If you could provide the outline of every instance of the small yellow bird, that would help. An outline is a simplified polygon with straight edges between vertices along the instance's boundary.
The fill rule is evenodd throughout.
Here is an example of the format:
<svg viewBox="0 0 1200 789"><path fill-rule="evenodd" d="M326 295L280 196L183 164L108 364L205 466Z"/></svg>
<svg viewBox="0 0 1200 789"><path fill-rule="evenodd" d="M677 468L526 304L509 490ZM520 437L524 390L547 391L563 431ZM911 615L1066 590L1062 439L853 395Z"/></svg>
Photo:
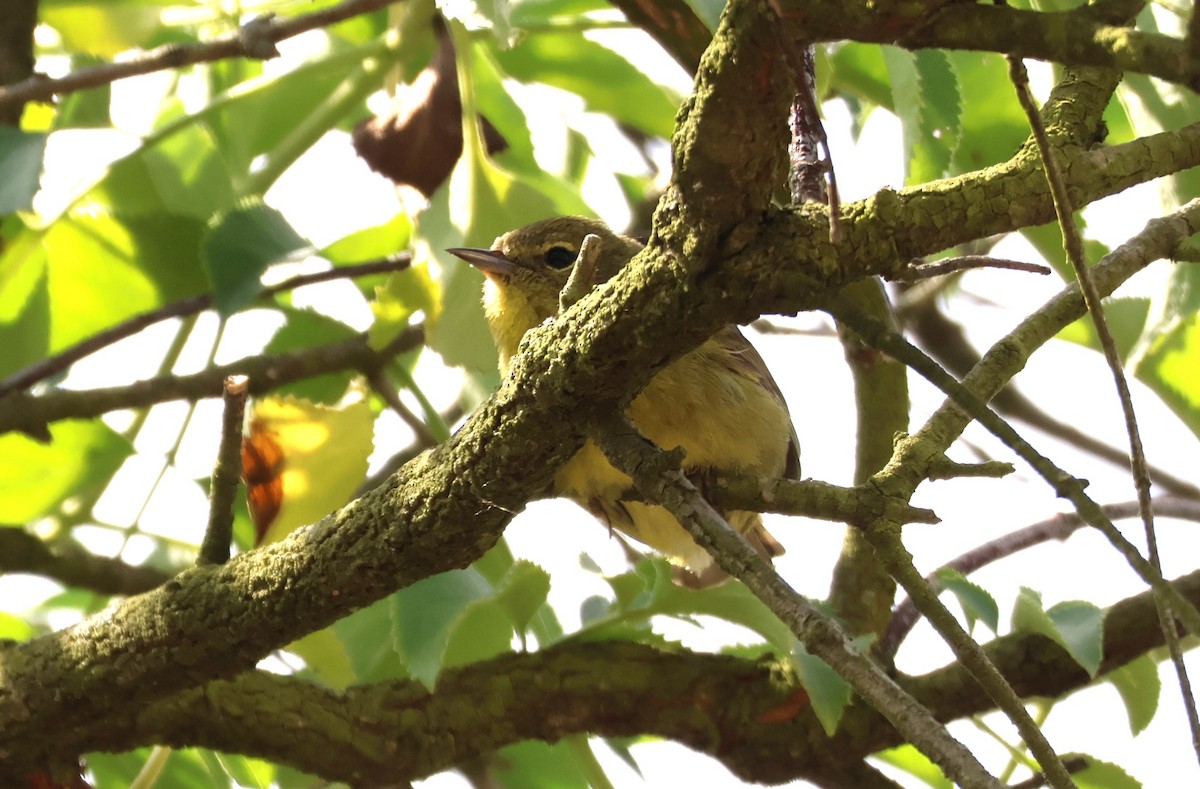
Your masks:
<svg viewBox="0 0 1200 789"><path fill-rule="evenodd" d="M631 404L626 414L643 435L665 449L683 447L683 471L740 473L769 478L800 479L799 446L783 396L759 354L735 325L728 325L699 347L658 372ZM490 250L461 248L447 250L484 272L485 278L483 301L486 317L498 347L500 371L505 374L524 334L559 312L560 299L587 236L592 235L586 257L596 263L588 288L612 278L643 246L635 240L616 234L598 221L574 216L539 221L499 237ZM662 553L694 574L688 584L710 585L725 576L665 507L623 499L633 489L628 476L614 468L590 439L556 474L555 493L571 498L607 524ZM767 559L783 553L783 547L764 529L760 513L733 510L722 514Z"/></svg>

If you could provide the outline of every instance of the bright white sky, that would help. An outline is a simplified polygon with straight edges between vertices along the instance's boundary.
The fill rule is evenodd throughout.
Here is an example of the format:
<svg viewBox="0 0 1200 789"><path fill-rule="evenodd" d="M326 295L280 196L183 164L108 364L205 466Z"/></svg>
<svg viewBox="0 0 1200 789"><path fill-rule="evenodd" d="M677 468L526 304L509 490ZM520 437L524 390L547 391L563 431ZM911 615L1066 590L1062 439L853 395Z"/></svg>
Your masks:
<svg viewBox="0 0 1200 789"><path fill-rule="evenodd" d="M764 336L755 340L789 400L802 444L805 475L842 484L849 483L853 465L853 401L839 346L833 338ZM1148 787L1180 785L1177 776L1197 773L1173 675L1167 671L1160 712L1149 731L1132 740L1116 692L1107 686L1091 689L1052 712L1047 733L1059 752L1086 751L1123 765ZM400 208L391 186L355 159L346 134L330 133L274 186L266 199L319 246L355 230L388 220ZM1000 482L946 481L925 486L915 503L936 508L943 524L909 527L905 541L926 571L979 543L1064 509L1028 469L1020 467L1014 478ZM996 595L1005 627L1019 586L1038 588L1047 606L1067 599L1088 599L1103 605L1141 590L1140 583L1098 536L1083 532L1064 545L1047 545L988 568L972 578ZM569 502L539 502L518 517L506 535L515 553L547 567L554 581L551 600L569 628L583 598L609 591L602 580L578 568L579 552L587 552L609 573L624 570L622 554L603 528ZM1091 352L1057 343L1038 353L1020 380L1025 392L1057 415L1122 446L1124 439L1111 380ZM551 165L560 159L565 125L584 130L602 160L590 172L584 197L611 225L623 227L628 215L610 171L641 168L633 151L606 143L608 120L584 113L580 100L566 93L516 86L513 93L523 102L538 106L535 139L539 157ZM899 121L882 110L872 115L857 145L850 137L846 108L837 102L823 108L844 203L902 183ZM142 523L151 531L158 520L178 537L199 542L206 504L192 480L209 474L216 444L217 403L202 403L175 465L152 500ZM976 344L984 344L1010 329L1019 313L1037 306L1057 289L1057 279L1010 272L978 272L966 276L964 289L994 304L960 314ZM641 778L600 743L596 745L616 786L741 786L721 765L668 742L635 746ZM800 592L824 597L843 535L838 525L769 516L772 531L789 549L777 567ZM1164 407L1134 385L1150 460L1184 477L1200 466L1198 444ZM1150 185L1089 208L1090 227L1105 243L1120 243L1159 210L1156 188ZM130 523L166 448L141 438L137 448L145 454L124 471L121 487L102 499L96 516L113 524ZM96 385L113 374L114 362L154 358L170 336L162 326L76 368L71 385ZM950 652L926 625L920 625L898 655L901 669L918 673L951 661ZM689 90L689 79L663 54L621 31L604 31L603 40L640 61L653 54L652 68L681 92ZM1197 553L1193 526L1163 523L1161 533L1168 576L1190 568ZM665 621L662 630L696 648L716 648L745 634L719 622L704 630ZM129 81L114 91L118 116L132 131L147 128L136 114L155 78ZM260 315L237 318L227 335L239 337L241 347L222 347L220 361L244 355L244 346L266 341L273 326ZM460 376L427 358L417 376L442 402L454 396ZM1120 471L1103 469L1091 474L1092 488L1104 502L1132 498L1132 486ZM1002 748L967 722L952 728L996 770L1004 762ZM376 463L410 436L400 421L385 413L378 426ZM30 603L52 588L43 583L2 578L0 599ZM77 166L65 160L70 143L50 146L47 187L78 176ZM187 409L177 404L154 408L146 435L172 435ZM347 285L336 310L356 327L365 328L370 317L356 291ZM941 396L913 376L914 427L942 401ZM1072 450L1034 436L1036 444L1069 470L1080 466ZM199 366L216 323L203 321L187 366ZM980 430L968 430L967 439L1005 460L1010 454ZM98 527L91 536L98 550L119 550L120 534ZM995 254L1022 259L1037 259L1025 244L1007 241ZM469 786L461 777L446 774L418 784L435 789ZM151 548L146 539L126 546L125 557L135 561ZM811 315L778 322L810 328L822 322ZM319 199L310 186L319 182L337 201ZM1146 280L1160 281L1167 264L1161 262ZM989 716L989 725L1009 733L1003 718ZM304 50L302 39L284 47L286 55ZM153 371L122 367L123 379ZM1139 528L1131 522L1126 531L1140 545ZM1200 675L1200 660L1188 660L1194 675ZM953 456L972 459L959 445ZM115 141L114 156L129 142Z"/></svg>

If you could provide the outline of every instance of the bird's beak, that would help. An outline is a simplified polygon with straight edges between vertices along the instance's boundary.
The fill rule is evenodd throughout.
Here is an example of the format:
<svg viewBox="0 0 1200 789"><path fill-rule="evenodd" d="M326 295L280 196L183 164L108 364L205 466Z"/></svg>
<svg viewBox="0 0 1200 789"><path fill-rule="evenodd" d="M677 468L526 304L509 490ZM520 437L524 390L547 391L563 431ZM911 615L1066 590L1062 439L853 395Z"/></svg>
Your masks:
<svg viewBox="0 0 1200 789"><path fill-rule="evenodd" d="M491 250L471 248L451 248L446 251L465 261L478 269L486 276L490 278L500 277L506 278L512 274L515 268L514 263L499 252Z"/></svg>

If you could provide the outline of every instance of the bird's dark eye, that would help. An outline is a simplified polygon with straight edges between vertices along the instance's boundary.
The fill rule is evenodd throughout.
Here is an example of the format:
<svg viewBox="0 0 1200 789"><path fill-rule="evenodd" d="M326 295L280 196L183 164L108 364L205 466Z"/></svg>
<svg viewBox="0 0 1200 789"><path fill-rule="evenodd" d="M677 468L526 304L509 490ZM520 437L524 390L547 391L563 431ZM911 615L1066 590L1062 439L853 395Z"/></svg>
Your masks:
<svg viewBox="0 0 1200 789"><path fill-rule="evenodd" d="M546 251L545 256L545 260L546 264L555 269L564 269L570 266L575 262L578 253L566 247L560 246L555 246Z"/></svg>

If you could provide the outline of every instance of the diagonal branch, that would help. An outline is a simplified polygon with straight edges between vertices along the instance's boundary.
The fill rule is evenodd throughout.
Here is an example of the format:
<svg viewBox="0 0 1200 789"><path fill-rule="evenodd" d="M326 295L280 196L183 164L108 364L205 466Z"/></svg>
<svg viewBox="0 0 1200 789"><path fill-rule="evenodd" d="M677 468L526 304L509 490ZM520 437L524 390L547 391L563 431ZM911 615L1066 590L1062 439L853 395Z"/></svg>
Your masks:
<svg viewBox="0 0 1200 789"><path fill-rule="evenodd" d="M0 89L0 108L29 101L46 101L55 96L104 85L129 77L206 62L238 57L268 59L278 55L274 45L288 38L384 7L397 0L347 0L340 5L287 20L276 20L269 16L256 18L233 34L207 43L166 45L127 61L86 68L57 79L36 75L19 83Z"/></svg>
<svg viewBox="0 0 1200 789"><path fill-rule="evenodd" d="M420 346L424 338L421 327L409 327L383 349L376 351L369 346L365 335L323 346L276 354L250 357L228 364L209 368L193 374L164 376L135 382L128 385L88 390L56 390L37 395L19 391L0 399L0 434L14 430L36 433L48 423L64 419L92 418L117 409L143 407L175 399L196 400L220 395L225 377L241 374L250 377L249 395L260 395L288 383L314 376L343 370L370 369L388 358Z"/></svg>

